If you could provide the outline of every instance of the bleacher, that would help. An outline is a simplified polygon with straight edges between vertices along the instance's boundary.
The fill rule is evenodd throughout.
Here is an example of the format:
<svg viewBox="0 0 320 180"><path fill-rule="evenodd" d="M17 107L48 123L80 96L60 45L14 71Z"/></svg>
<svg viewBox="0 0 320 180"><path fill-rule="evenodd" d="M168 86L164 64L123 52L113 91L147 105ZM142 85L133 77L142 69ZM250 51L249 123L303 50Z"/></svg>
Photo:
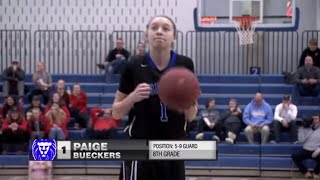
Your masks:
<svg viewBox="0 0 320 180"><path fill-rule="evenodd" d="M301 145L288 143L289 139L288 134L282 132L280 144L266 144L260 145L258 136L255 137L257 144L248 144L242 131L236 144L230 145L223 142L218 144L218 160L214 161L186 161L186 174L190 176L194 175L201 176L225 176L280 177L292 177L292 172L297 176L297 168L294 166L290 156L293 151L301 147ZM204 104L207 98L212 97L216 99L217 109L222 110L226 109L230 98L237 98L243 111L246 104L252 100L255 93L259 91L263 94L266 101L271 104L274 112L275 106L281 102L283 94L292 94L292 85L283 84L283 76L279 75L198 75L201 85L202 94L199 100L199 110L204 109ZM96 107L110 107L113 101L115 92L118 84L114 83L109 84L105 83L103 75L60 75L53 74L53 82L63 78L68 86L76 82L81 83L83 91L88 92L89 108ZM121 162L117 161L55 161L54 174L118 174ZM0 175L4 174L27 174L27 155L0 155ZM319 110L318 99L310 98L304 98L298 105L299 112L298 116L311 115ZM74 130L70 128L69 133L69 139L83 139L86 137L85 130ZM123 126L127 120L126 116L122 121L121 128L118 129L116 139L124 139L128 137L123 131ZM31 90L34 86L31 82L31 75L27 75L26 81ZM209 139L214 135L210 132L205 132L205 138ZM190 131L188 138L194 139L196 132ZM306 162L310 165L314 165L311 160ZM3 102L3 96L0 96L0 101ZM2 83L0 83L0 92L2 88Z"/></svg>

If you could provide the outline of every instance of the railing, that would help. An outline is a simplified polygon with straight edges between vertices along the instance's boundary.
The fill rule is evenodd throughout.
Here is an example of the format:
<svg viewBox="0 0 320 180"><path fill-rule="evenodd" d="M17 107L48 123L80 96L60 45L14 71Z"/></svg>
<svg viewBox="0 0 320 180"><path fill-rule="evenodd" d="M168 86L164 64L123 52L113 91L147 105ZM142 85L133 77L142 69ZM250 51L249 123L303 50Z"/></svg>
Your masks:
<svg viewBox="0 0 320 180"><path fill-rule="evenodd" d="M196 72L202 74L249 74L250 67L261 67L261 73L270 74L279 74L285 71L294 72L298 65L299 57L303 49L307 47L308 41L312 38L316 38L320 41L320 31L305 31L301 33L289 31L281 32L256 32L254 35L254 44L250 45L240 46L237 32L209 32L189 31L184 35L182 32L178 31L175 43L173 49L178 53L186 55L194 60ZM101 63L107 55L109 50L113 48L115 39L121 37L125 43L125 48L134 54L137 43L146 39L143 31L114 31L108 35L105 31L98 31L77 30L72 32L71 38L66 30L38 30L34 32L32 37L31 31L25 30L0 30L0 69L1 71L10 65L11 61L16 60L20 61L22 67L28 73L33 73L36 68L36 64L39 60L44 62L49 72L69 74L75 73L88 74L102 74L103 72L96 67L96 63Z"/></svg>
<svg viewBox="0 0 320 180"><path fill-rule="evenodd" d="M222 60L222 56L223 52L221 46L221 40L222 42L221 33L219 32L203 32L189 31L186 35L186 56L190 57L194 62L195 64L195 71L199 73L208 73L210 74L218 72L221 67L220 66L220 60Z"/></svg>
<svg viewBox="0 0 320 180"><path fill-rule="evenodd" d="M303 31L302 35L302 39L301 44L302 42L302 47L307 47L308 45L309 40L313 38L319 39L318 40L318 45L320 45L320 30L305 30L307 31Z"/></svg>
<svg viewBox="0 0 320 180"><path fill-rule="evenodd" d="M70 55L69 57L70 52L69 33L64 30L37 30L34 34L34 59L33 68L32 65L29 71L34 72L38 61L42 61L46 65L46 69L50 72L55 73L61 73L70 72L70 66L76 65L70 63Z"/></svg>
<svg viewBox="0 0 320 180"><path fill-rule="evenodd" d="M260 67L262 72L268 74L279 74L285 71L295 71L297 66L299 48L298 47L298 32L256 32L254 35L254 44L243 46L239 45L239 38L237 32L203 32L189 31L186 36L186 45L188 52L185 54L194 60L196 67L196 73L215 74L249 74L250 67Z"/></svg>
<svg viewBox="0 0 320 180"><path fill-rule="evenodd" d="M10 66L11 62L15 60L16 60L20 61L21 67L25 69L28 67L32 66L31 55L31 35L30 31L26 30L0 30L0 69L2 70L6 67Z"/></svg>
<svg viewBox="0 0 320 180"><path fill-rule="evenodd" d="M184 40L183 33L181 31L177 31L176 38L173 48L175 51L176 52L180 54L185 54L184 44Z"/></svg>
<svg viewBox="0 0 320 180"><path fill-rule="evenodd" d="M299 40L298 33L289 31L287 32L265 32L262 39L264 48L262 52L263 52L263 67L262 65L263 73L274 74L279 74L283 72L283 71L294 72L297 70L298 65L299 57L304 47L299 48Z"/></svg>
<svg viewBox="0 0 320 180"><path fill-rule="evenodd" d="M69 68L71 73L95 74L97 74L101 71L97 68L96 64L103 62L107 54L108 47L107 46L107 36L105 31L74 31L72 34L72 66Z"/></svg>

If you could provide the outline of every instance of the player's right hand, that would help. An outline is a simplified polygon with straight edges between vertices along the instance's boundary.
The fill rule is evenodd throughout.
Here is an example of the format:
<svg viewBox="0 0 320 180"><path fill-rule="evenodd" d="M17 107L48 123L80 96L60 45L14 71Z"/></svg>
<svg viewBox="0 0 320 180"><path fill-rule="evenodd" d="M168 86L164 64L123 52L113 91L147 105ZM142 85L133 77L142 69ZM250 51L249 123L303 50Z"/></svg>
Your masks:
<svg viewBox="0 0 320 180"><path fill-rule="evenodd" d="M134 102L139 102L145 99L149 98L151 92L151 88L149 84L145 83L140 83L135 89L132 93L132 97Z"/></svg>

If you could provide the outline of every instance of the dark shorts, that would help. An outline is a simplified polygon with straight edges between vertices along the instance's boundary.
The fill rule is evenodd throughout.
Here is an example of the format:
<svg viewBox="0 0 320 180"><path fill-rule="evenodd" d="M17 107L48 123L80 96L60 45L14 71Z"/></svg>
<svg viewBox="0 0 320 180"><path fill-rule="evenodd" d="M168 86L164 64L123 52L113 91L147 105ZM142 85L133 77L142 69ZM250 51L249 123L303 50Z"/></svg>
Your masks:
<svg viewBox="0 0 320 180"><path fill-rule="evenodd" d="M123 161L122 164L120 172L119 180L185 180L185 166L184 161Z"/></svg>

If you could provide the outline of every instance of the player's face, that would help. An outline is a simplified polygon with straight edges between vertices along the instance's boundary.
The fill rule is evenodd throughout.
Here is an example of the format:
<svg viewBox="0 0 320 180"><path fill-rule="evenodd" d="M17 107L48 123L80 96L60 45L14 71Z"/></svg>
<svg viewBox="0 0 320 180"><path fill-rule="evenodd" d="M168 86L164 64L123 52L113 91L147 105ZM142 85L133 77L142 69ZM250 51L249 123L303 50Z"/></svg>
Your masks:
<svg viewBox="0 0 320 180"><path fill-rule="evenodd" d="M147 37L151 48L170 48L175 39L174 34L174 28L172 23L171 22L171 21L164 17L155 17L149 24L149 26L147 32Z"/></svg>

